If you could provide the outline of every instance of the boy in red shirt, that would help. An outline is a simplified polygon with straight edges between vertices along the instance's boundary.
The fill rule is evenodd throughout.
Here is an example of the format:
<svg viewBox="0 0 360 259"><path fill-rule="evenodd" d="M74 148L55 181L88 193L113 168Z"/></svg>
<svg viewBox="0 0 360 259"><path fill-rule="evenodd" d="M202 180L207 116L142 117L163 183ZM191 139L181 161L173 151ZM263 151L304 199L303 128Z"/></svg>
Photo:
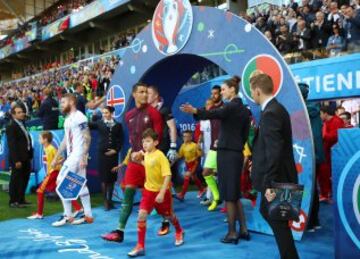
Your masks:
<svg viewBox="0 0 360 259"><path fill-rule="evenodd" d="M318 178L320 190L320 201L326 201L330 199L331 195L331 150L332 146L336 144L338 140L338 129L344 128L344 123L342 119L338 117L332 109L328 106L324 106L320 108L320 116L323 121L323 126L322 130L324 150L325 154L325 162L320 165L319 174Z"/></svg>

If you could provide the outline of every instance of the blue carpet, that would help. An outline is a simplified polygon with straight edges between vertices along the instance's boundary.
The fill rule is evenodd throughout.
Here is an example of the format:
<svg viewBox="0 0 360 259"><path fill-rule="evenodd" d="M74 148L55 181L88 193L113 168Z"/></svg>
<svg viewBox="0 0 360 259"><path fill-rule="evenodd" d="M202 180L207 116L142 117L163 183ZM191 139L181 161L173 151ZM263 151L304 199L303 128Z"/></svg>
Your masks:
<svg viewBox="0 0 360 259"><path fill-rule="evenodd" d="M11 220L0 223L0 228L3 232L0 236L0 257L5 259L16 258L56 259L75 258L79 259L84 258L127 258L126 254L135 246L137 238L136 225L136 212L138 208L136 205L130 218L125 236L126 240L122 244L106 242L101 239L99 235L116 228L119 210L113 210L109 212L105 212L100 208L94 210L95 223L90 225L71 226L67 225L58 229L51 227L51 223L57 219L59 215L46 217L42 220L31 221L24 219ZM186 233L184 246L174 247L174 229L168 236L158 237L156 233L160 225L161 219L157 216L149 216L146 246L146 258L170 258L174 259L197 258L244 258L249 259L265 258L270 259L279 257L274 238L267 235L252 233L250 242L242 241L237 246L220 244L219 240L226 231L226 225L223 221L224 215L218 212L209 213L203 206L199 205L194 193L190 193L184 203L175 201L175 209L178 217ZM296 243L301 258L312 259L319 258L334 259L332 206L321 204L321 222L324 228L314 233L306 233L302 241Z"/></svg>

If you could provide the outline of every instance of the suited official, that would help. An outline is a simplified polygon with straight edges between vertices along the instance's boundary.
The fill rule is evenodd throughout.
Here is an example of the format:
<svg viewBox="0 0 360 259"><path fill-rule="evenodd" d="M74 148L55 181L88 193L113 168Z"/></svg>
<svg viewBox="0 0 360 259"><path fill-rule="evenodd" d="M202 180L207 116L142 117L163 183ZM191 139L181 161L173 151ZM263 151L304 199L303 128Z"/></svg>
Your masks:
<svg viewBox="0 0 360 259"><path fill-rule="evenodd" d="M25 191L29 180L31 169L31 160L33 157L33 151L31 137L29 133L26 130L24 123L26 114L24 110L20 105L17 104L12 107L11 112L12 118L6 129L6 133L9 150L9 162L11 169L11 174L9 186L9 193L10 197L9 206L13 208L22 207L27 204L28 204L25 199Z"/></svg>
<svg viewBox="0 0 360 259"><path fill-rule="evenodd" d="M117 166L119 158L119 153L122 149L124 136L123 131L122 125L114 120L113 115L114 115L115 107L107 106L102 109L102 119L95 122L89 122L90 129L94 129L98 130L98 140L97 147L98 169L100 176L102 184L102 188L104 196L104 204L105 210L109 210L114 208L112 201L112 196L115 183L117 179L117 173L112 171L113 168Z"/></svg>
<svg viewBox="0 0 360 259"><path fill-rule="evenodd" d="M275 197L275 193L271 188L272 182L283 183L296 183L298 182L296 169L293 154L291 124L290 117L284 106L279 103L273 96L273 82L270 76L263 73L259 73L251 77L250 81L252 97L257 104L261 106L261 115L258 130L254 140L253 149L253 158L251 178L254 188L262 194L261 200L260 211L265 220L268 222L274 233L278 248L282 259L294 259L299 258L296 249L291 231L287 221L272 220L268 216L268 205Z"/></svg>

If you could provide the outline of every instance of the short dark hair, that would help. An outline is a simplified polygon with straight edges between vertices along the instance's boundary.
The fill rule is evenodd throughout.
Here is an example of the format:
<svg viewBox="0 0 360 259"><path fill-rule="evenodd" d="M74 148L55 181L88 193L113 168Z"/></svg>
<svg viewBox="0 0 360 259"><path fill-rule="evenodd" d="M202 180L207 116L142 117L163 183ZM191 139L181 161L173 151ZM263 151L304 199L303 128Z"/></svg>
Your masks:
<svg viewBox="0 0 360 259"><path fill-rule="evenodd" d="M53 134L49 131L44 131L40 134L42 138L47 140L48 143L52 143L53 138Z"/></svg>
<svg viewBox="0 0 360 259"><path fill-rule="evenodd" d="M320 107L320 111L327 114L332 116L335 115L335 110L328 105L324 105Z"/></svg>
<svg viewBox="0 0 360 259"><path fill-rule="evenodd" d="M212 88L212 90L217 90L221 91L221 87L218 85L214 85Z"/></svg>
<svg viewBox="0 0 360 259"><path fill-rule="evenodd" d="M80 86L83 86L82 83L78 82L77 81L74 85L74 89L76 89Z"/></svg>
<svg viewBox="0 0 360 259"><path fill-rule="evenodd" d="M151 128L149 128L145 130L142 135L142 139L148 138L149 137L155 141L156 140L158 140L158 133L157 133Z"/></svg>
<svg viewBox="0 0 360 259"><path fill-rule="evenodd" d="M148 85L144 83L140 82L139 82L135 84L132 89L132 93L135 93L138 89L140 87L144 87L148 88Z"/></svg>
<svg viewBox="0 0 360 259"><path fill-rule="evenodd" d="M114 113L115 109L113 106L106 106L102 109L105 109L109 111L110 113Z"/></svg>
<svg viewBox="0 0 360 259"><path fill-rule="evenodd" d="M158 87L154 85L151 85L146 88L151 89L159 95L160 94L159 89Z"/></svg>
<svg viewBox="0 0 360 259"><path fill-rule="evenodd" d="M192 136L193 132L194 131L189 130L185 130L181 133L184 135L185 134L191 134Z"/></svg>
<svg viewBox="0 0 360 259"><path fill-rule="evenodd" d="M343 113L342 113L338 116L342 117L340 116L345 116L346 120L350 120L351 118L351 114L349 112L345 112Z"/></svg>
<svg viewBox="0 0 360 259"><path fill-rule="evenodd" d="M224 85L225 83L229 88L233 88L235 89L235 93L238 94L239 90L239 83L241 82L241 78L235 75L233 77L224 81Z"/></svg>
<svg viewBox="0 0 360 259"><path fill-rule="evenodd" d="M27 112L25 111L24 111L23 107L19 104L15 104L11 109L11 114L14 115L15 114L15 110L18 108L22 109L23 112Z"/></svg>

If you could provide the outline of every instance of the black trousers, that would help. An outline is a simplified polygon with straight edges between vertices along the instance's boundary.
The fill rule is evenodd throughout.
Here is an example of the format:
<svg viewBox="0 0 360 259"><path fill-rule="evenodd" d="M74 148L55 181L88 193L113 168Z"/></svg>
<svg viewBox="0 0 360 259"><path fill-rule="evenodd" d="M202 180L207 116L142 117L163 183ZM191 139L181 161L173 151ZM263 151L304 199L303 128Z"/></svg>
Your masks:
<svg viewBox="0 0 360 259"><path fill-rule="evenodd" d="M273 220L269 219L268 214L268 202L262 192L262 198L260 207L260 211L265 220L267 221L273 231L280 254L281 259L298 259L299 257L295 245L291 230L288 224L288 221L281 221Z"/></svg>
<svg viewBox="0 0 360 259"><path fill-rule="evenodd" d="M29 181L31 170L31 162L30 160L28 161L24 161L22 162L22 166L20 169L16 169L14 164L10 166L12 166L10 179L9 188L9 193L10 199L9 203L13 203L16 202L20 203L24 203L25 199L25 192Z"/></svg>
<svg viewBox="0 0 360 259"><path fill-rule="evenodd" d="M320 206L319 202L319 198L317 182L317 178L319 167L318 163L316 166L315 184L313 196L312 201L312 205L309 218L308 225L308 229L312 228L315 226L316 226L320 225L319 216L319 206Z"/></svg>

